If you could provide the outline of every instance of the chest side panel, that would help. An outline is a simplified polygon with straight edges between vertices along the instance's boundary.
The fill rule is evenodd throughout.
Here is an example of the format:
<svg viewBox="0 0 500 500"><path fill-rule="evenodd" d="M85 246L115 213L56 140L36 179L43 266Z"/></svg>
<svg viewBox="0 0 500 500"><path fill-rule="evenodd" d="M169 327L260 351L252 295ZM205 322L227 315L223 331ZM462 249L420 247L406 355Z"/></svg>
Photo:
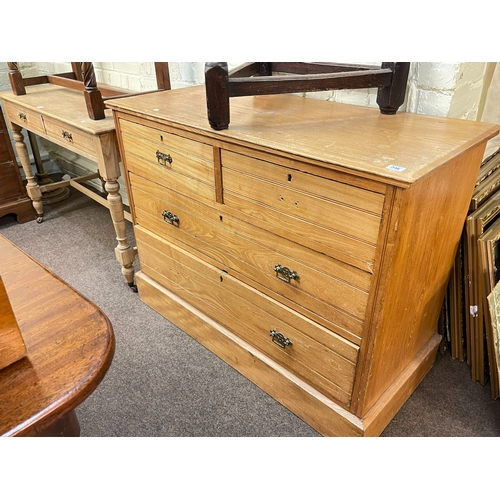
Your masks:
<svg viewBox="0 0 500 500"><path fill-rule="evenodd" d="M436 331L447 283L462 230L474 184L484 149L483 143L437 169L408 190L398 191L399 210L391 223L374 309L374 320L370 331L366 336L366 343L360 363L357 384L360 394L358 415L364 415L391 384L399 374L429 341Z"/></svg>

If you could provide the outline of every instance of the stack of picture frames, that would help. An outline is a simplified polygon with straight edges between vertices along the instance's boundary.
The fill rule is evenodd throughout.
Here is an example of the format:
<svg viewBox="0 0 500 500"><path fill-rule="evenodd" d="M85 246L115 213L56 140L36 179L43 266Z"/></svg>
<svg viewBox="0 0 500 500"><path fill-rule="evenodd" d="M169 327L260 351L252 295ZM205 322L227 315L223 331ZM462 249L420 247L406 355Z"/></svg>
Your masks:
<svg viewBox="0 0 500 500"><path fill-rule="evenodd" d="M442 351L449 346L452 358L467 362L470 366L472 380L484 385L490 381L492 399L496 399L500 397L498 365L499 355L495 321L500 320L500 316L491 316L489 298L500 280L500 150L483 162L477 179L449 283L439 324L440 332L443 336ZM497 299L500 305L500 290Z"/></svg>

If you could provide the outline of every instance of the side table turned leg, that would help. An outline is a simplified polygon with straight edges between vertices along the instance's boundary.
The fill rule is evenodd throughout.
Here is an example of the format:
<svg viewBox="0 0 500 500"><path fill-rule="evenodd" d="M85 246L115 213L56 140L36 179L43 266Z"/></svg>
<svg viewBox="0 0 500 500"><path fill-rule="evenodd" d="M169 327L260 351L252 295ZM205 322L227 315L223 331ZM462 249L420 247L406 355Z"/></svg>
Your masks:
<svg viewBox="0 0 500 500"><path fill-rule="evenodd" d="M28 150L24 140L24 137L22 133L22 128L16 124L10 123L17 152L27 181L26 190L28 195L32 201L35 210L37 215L37 222L40 223L43 221L43 206L41 189L36 180L32 169Z"/></svg>
<svg viewBox="0 0 500 500"><path fill-rule="evenodd" d="M104 182L104 187L107 193L108 206L114 227L118 244L115 249L116 258L120 265L122 273L127 283L134 292L137 292L137 288L134 282L134 270L133 265L135 258L135 251L129 244L127 240L125 219L122 198L119 192L120 186L117 180L121 175L119 163L119 156L115 133L111 134L104 134L99 137L100 145L98 149L98 168Z"/></svg>
<svg viewBox="0 0 500 500"><path fill-rule="evenodd" d="M137 288L134 282L134 270L133 265L135 258L135 252L130 246L127 240L124 213L121 195L119 193L119 183L115 180L107 179L105 183L105 189L108 194L107 199L109 204L109 208L115 231L118 244L115 250L116 259L122 267L121 271L128 285L137 293Z"/></svg>

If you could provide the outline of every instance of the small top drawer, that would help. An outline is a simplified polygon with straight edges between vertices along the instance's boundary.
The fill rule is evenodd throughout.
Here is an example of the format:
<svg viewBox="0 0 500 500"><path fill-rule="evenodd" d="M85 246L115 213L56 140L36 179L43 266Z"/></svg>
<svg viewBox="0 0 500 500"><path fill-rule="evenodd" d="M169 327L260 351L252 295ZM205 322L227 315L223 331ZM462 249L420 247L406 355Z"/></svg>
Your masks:
<svg viewBox="0 0 500 500"><path fill-rule="evenodd" d="M213 150L211 146L164 131L123 120L119 121L125 155L133 156L142 162L151 163L199 180L210 184L214 183L213 158Z"/></svg>
<svg viewBox="0 0 500 500"><path fill-rule="evenodd" d="M38 132L45 135L45 129L41 115L37 113L18 105L10 103L11 102L4 101L4 106L5 112L9 119L13 122L18 124L23 127L26 126L35 132Z"/></svg>
<svg viewBox="0 0 500 500"><path fill-rule="evenodd" d="M383 194L297 170L247 156L222 150L222 172L225 204L251 217L275 231L282 230L293 236L296 241L301 242L311 241L329 248L331 255L366 270L370 269L374 260L384 202Z"/></svg>
<svg viewBox="0 0 500 500"><path fill-rule="evenodd" d="M262 179L266 181L297 190L360 210L380 216L382 213L384 198L382 194L364 189L338 181L328 179L282 166L277 164L229 151L222 150L222 162L224 166Z"/></svg>

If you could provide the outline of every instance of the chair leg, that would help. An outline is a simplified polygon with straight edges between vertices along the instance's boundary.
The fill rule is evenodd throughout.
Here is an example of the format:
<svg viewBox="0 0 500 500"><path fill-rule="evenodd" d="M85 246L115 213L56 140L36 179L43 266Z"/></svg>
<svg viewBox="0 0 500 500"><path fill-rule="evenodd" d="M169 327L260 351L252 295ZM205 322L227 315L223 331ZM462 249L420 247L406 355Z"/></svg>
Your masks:
<svg viewBox="0 0 500 500"><path fill-rule="evenodd" d="M84 84L85 87L84 94L85 101L89 117L94 120L100 120L105 118L105 108L101 93L98 88L93 65L91 62L82 62L81 65Z"/></svg>
<svg viewBox="0 0 500 500"><path fill-rule="evenodd" d="M409 62L382 62L382 68L392 68L393 73L391 86L380 88L377 95L377 103L379 106L381 113L390 115L395 114L404 101L405 100L406 90L410 64Z"/></svg>
<svg viewBox="0 0 500 500"><path fill-rule="evenodd" d="M26 93L24 81L17 62L7 62L9 70L9 79L11 86L14 95L25 95Z"/></svg>
<svg viewBox="0 0 500 500"><path fill-rule="evenodd" d="M206 95L208 119L210 125L213 129L217 130L228 129L230 118L229 93L229 80L227 63L223 62L216 62L214 63L206 63L205 70Z"/></svg>

